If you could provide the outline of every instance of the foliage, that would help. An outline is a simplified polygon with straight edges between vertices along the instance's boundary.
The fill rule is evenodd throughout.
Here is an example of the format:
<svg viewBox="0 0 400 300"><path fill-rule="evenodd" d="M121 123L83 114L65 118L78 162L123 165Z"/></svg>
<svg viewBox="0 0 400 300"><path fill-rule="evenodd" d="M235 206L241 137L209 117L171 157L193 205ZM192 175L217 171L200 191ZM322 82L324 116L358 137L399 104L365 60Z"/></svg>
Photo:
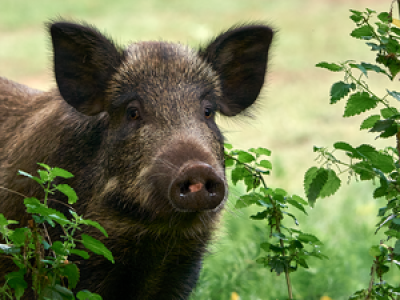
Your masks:
<svg viewBox="0 0 400 300"><path fill-rule="evenodd" d="M396 299L400 294L400 288L398 283L391 284L384 280L384 275L394 266L400 267L400 175L399 164L400 140L399 126L400 114L395 105L400 99L400 92L386 89L382 96L378 96L368 85L369 75L375 73L393 81L400 71L400 28L393 24L392 13L383 12L379 14L367 8L365 12L352 10L350 18L358 27L352 31L351 36L357 39L364 40L371 51L375 53L376 57L375 63L359 62L348 60L341 63L320 62L317 66L331 71L344 73L344 80L333 83L330 94L330 103L334 104L343 99L346 103L343 117L355 116L366 112L375 111L361 122L360 130L368 130L379 138L397 138L397 142L392 143L397 146L378 149L372 145L365 144L355 147L344 141L338 141L333 146L333 150L323 147L314 147L314 151L318 154L319 167L312 167L305 173L304 186L309 203L314 206L316 199L332 195L339 189L341 182L338 176L345 173L351 178L362 181L368 181L379 184L373 193L372 197L386 199L386 206L379 209L378 215L380 219L376 226L376 232L383 230L387 239L371 247L369 253L374 259L371 269L371 278L369 286L355 293L350 299ZM378 19L373 22L375 15Z"/></svg>
<svg viewBox="0 0 400 300"><path fill-rule="evenodd" d="M326 258L326 256L320 253L321 241L314 235L303 232L297 228L289 227L283 224L285 216L289 217L298 225L297 219L290 208L294 208L307 215L305 207L308 203L299 196L295 195L290 196L284 189L278 188L271 188L267 186L263 176L269 173L272 168L272 163L265 157L271 155L270 150L263 148L252 148L248 151L238 150L232 150L231 144L225 144L225 166L231 168L231 181L235 186L240 182L244 183L247 193L241 195L236 204L235 208L245 208L254 204L260 206L260 211L250 218L256 221L266 221L271 239L270 241L259 244L264 253L255 261L277 274L285 273L288 290L289 299L293 299L292 285L290 279L290 273L296 271L299 267L308 268L308 261L309 257Z"/></svg>
<svg viewBox="0 0 400 300"><path fill-rule="evenodd" d="M111 252L99 241L90 236L83 234L77 239L76 234L82 225L94 226L106 236L106 232L100 224L94 221L84 219L75 212L73 208L68 205L71 218L67 218L64 214L48 206L48 201L62 202L48 197L58 191L68 197L68 204L73 204L79 199L73 190L68 184L55 184L54 180L58 177L66 179L74 176L67 171L56 167L52 168L45 164L38 164L43 168L38 170L39 177L20 171L19 174L30 178L40 184L45 194L43 201L33 197L25 198L24 202L27 212L31 217L27 226L14 229L10 229L9 225L17 225L17 221L7 219L0 213L0 234L5 243L0 245L0 255L5 255L14 262L18 270L7 274L4 286L0 288L0 299L20 299L31 284L34 294L40 299L75 299L72 289L76 287L80 274L78 266L67 258L71 255L76 255L85 259L89 259L89 252L76 248L81 243L85 248L114 262ZM47 230L48 224L52 227L60 226L64 235L60 236L60 240L52 241ZM80 291L77 295L77 299L102 299L99 295L84 291Z"/></svg>

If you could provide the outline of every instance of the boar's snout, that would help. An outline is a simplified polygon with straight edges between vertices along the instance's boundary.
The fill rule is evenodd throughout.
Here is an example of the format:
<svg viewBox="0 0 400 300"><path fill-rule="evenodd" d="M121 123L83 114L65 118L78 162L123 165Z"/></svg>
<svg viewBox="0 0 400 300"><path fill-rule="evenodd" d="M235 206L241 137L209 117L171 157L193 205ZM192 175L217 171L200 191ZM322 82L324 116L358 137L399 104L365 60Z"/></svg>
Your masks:
<svg viewBox="0 0 400 300"><path fill-rule="evenodd" d="M212 210L218 208L225 199L226 193L225 180L220 177L212 166L206 163L198 161L189 161L181 166L175 177L173 178L168 190L168 195L172 205L178 210L187 211L197 211Z"/></svg>

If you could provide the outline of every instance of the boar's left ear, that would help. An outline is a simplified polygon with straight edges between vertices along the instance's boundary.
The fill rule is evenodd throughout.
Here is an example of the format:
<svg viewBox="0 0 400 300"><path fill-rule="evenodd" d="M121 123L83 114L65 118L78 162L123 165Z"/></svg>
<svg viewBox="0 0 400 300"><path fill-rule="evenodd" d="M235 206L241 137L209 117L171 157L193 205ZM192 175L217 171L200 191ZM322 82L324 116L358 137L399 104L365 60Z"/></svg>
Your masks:
<svg viewBox="0 0 400 300"><path fill-rule="evenodd" d="M232 116L241 112L253 104L258 96L263 85L267 64L269 48L274 34L272 29L266 26L260 25L249 25L234 28L220 35L204 49L200 50L200 55L210 64L217 73L221 81L223 97L220 107L221 113L228 116Z"/></svg>
<svg viewBox="0 0 400 300"><path fill-rule="evenodd" d="M54 54L54 69L56 80L59 90L65 101L75 108L79 111L87 115L94 115L104 110L105 106L105 93L109 80L121 63L122 59L122 54L116 47L113 42L108 39L93 27L65 22L58 22L49 25L51 35Z"/></svg>

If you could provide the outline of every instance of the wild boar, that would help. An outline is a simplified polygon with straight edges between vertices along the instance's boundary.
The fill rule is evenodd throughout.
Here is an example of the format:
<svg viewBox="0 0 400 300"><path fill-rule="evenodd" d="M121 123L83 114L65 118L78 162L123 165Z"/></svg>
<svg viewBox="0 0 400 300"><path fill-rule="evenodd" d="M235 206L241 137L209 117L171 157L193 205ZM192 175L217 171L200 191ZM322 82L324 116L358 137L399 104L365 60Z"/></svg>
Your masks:
<svg viewBox="0 0 400 300"><path fill-rule="evenodd" d="M57 88L44 93L0 77L0 186L27 196L43 197L41 189L35 182L17 175L18 170L35 173L38 162L67 169L76 176L67 182L75 189L80 199L74 208L87 219L98 221L108 231L109 239L92 229L89 233L102 241L113 252L115 264L97 255L79 262L81 278L76 290L86 289L98 293L105 299L187 299L197 282L204 254L227 197L227 185L224 169L224 139L215 121L216 112L231 117L243 112L255 102L264 83L270 46L274 30L259 23L233 27L219 35L204 47L196 50L182 44L154 41L134 43L123 49L90 25L71 23L62 20L49 24L54 56L54 71ZM24 225L27 221L21 196L3 189L0 192L0 212ZM0 269L0 278L4 278L5 267ZM57 205L58 209L68 211L63 205Z"/></svg>

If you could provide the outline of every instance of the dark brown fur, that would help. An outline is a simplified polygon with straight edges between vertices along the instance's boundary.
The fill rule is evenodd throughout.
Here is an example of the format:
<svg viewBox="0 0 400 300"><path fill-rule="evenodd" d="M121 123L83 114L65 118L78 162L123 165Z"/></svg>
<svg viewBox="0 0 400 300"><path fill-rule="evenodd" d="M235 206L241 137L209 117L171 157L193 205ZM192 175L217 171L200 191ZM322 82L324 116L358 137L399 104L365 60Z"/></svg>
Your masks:
<svg viewBox="0 0 400 300"><path fill-rule="evenodd" d="M162 42L139 42L121 50L91 26L59 22L50 25L54 52L54 70L58 88L49 92L40 92L0 77L0 188L0 211L10 219L16 219L26 226L27 219L21 197L7 189L29 196L42 197L42 192L39 186L31 180L16 175L18 169L35 174L37 161L67 169L76 176L67 182L75 189L80 199L74 208L86 218L98 221L108 232L110 238L105 238L94 229L85 229L88 233L100 239L114 253L115 265L95 254L88 260L80 261L81 280L77 288L99 293L106 299L187 299L196 283L204 252L226 198L226 187L224 172L223 138L213 118L215 111L231 117L253 105L263 85L269 47L273 34L271 29L262 25L253 25L234 28L220 35L205 48L197 51L182 45ZM181 176L195 176L197 171L207 178L209 171L220 183L214 194L221 198L211 208L204 203L213 197L199 198L192 193L186 198L170 195L171 185ZM0 282L12 263L3 259L0 263ZM51 204L67 214L66 206ZM193 205L184 204L187 199L198 202Z"/></svg>

